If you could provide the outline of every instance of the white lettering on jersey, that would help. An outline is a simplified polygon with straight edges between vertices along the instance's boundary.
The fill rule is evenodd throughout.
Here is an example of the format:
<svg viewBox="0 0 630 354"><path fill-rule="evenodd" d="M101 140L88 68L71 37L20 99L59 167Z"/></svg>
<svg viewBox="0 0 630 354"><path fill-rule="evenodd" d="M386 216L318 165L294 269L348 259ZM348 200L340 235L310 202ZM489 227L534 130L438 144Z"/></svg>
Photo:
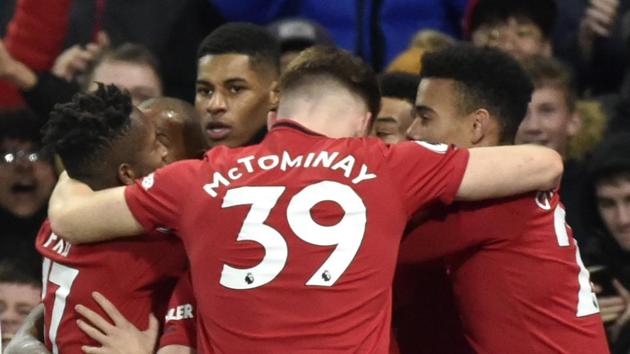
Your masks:
<svg viewBox="0 0 630 354"><path fill-rule="evenodd" d="M209 184L204 185L203 189L211 196L216 198L217 194L214 189L218 188L220 183L221 184L227 187L230 183L230 181L225 178L221 173L217 172L216 171L213 175L213 182Z"/></svg>
<svg viewBox="0 0 630 354"><path fill-rule="evenodd" d="M193 306L190 304L184 304L174 308L170 308L167 313L165 317L166 322L175 320L179 320L190 319L194 318L193 310Z"/></svg>
<svg viewBox="0 0 630 354"><path fill-rule="evenodd" d="M246 173L254 173L256 168L267 171L276 168L286 172L288 168L298 168L321 167L330 169L334 171L339 170L343 171L343 176L350 179L352 184L357 184L367 180L378 178L375 174L369 172L367 164L356 165L356 158L351 155L342 155L338 152L334 152L322 151L318 153L308 153L307 155L291 156L288 152L284 151L281 156L275 155L266 155L261 157L249 156L241 158L236 161L239 165L229 169L225 175L220 172L214 172L212 176L212 182L204 185L203 190L213 198L218 195L217 189L222 186L226 187L230 185L232 181L238 180Z"/></svg>
<svg viewBox="0 0 630 354"><path fill-rule="evenodd" d="M49 237L46 241L43 246L45 248L50 248L54 252L64 257L67 257L70 251L72 245L68 242L58 237L55 233L51 233Z"/></svg>

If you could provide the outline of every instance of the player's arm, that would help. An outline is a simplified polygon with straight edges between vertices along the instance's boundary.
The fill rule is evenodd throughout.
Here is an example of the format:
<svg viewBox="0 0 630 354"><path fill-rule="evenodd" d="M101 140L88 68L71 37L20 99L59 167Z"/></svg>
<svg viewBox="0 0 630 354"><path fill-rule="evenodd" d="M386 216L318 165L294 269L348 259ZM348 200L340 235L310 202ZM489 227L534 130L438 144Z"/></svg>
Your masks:
<svg viewBox="0 0 630 354"><path fill-rule="evenodd" d="M94 242L114 238L140 234L145 230L135 219L126 202L124 192L126 187L119 187L95 191L85 184L70 177L63 171L54 190L49 203L49 217L52 230L71 243L77 243Z"/></svg>
<svg viewBox="0 0 630 354"><path fill-rule="evenodd" d="M41 303L33 308L22 324L13 338L5 349L4 354L50 354L43 342L44 318L44 307L43 303Z"/></svg>
<svg viewBox="0 0 630 354"><path fill-rule="evenodd" d="M559 184L563 170L563 165L561 157L558 153L551 149L539 146L529 145L474 148L469 150L470 154L468 164L462 182L456 195L456 200L477 200L503 197L538 190L544 191L556 188Z"/></svg>

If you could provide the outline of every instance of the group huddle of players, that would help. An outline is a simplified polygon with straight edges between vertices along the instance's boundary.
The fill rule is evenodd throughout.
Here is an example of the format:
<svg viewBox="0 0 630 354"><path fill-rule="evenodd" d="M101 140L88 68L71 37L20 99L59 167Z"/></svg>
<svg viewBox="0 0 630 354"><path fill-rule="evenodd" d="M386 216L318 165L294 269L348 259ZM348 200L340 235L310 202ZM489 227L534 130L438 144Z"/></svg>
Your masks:
<svg viewBox="0 0 630 354"><path fill-rule="evenodd" d="M131 342L112 341L115 327L132 325L142 330L150 326L152 312L164 321L158 347L160 353L382 353L398 352L394 334L415 331L428 344L432 339L422 333L438 322L452 320L445 310L443 317L421 319L423 323L400 323L392 330L392 300L422 278L408 268L431 261L451 285L457 319L443 353L608 353L607 344L596 300L557 193L562 161L554 151L537 146L507 146L525 112L532 88L521 68L510 58L494 50L458 47L427 57L415 107L417 138L432 142L410 141L392 145L365 135L381 104L378 85L372 69L360 60L337 48L314 47L301 53L279 78L280 101L269 116L270 129L261 143L237 148L214 146L199 160L200 124L190 106L176 99L156 98L133 108L129 96L115 87L102 85L94 92L77 94L71 102L56 106L44 131L44 143L53 146L66 168L51 199L49 216L37 238L36 247L43 256L45 341L52 353L84 353L135 352ZM503 74L511 78L495 89L478 84L488 95L523 106L512 111L486 102L488 108L471 112L471 130L450 125L441 108L443 97L457 97L458 81L466 82L468 74L447 76L459 60L486 64L483 75ZM211 134L229 134L229 127L214 124ZM235 25L227 25L213 33L220 38ZM422 293L432 293L433 283L419 284ZM212 99L212 88L198 92ZM235 94L247 94L246 88L235 89ZM391 293L397 267L396 289Z"/></svg>

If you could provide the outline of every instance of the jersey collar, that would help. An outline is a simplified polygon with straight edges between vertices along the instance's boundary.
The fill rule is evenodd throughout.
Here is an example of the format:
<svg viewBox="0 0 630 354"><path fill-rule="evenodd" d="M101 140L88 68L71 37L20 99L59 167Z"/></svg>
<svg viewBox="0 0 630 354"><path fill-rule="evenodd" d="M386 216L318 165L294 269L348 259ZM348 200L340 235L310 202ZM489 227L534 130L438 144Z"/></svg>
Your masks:
<svg viewBox="0 0 630 354"><path fill-rule="evenodd" d="M275 123L272 127L272 131L282 128L288 128L294 130L296 130L308 135L325 137L325 135L315 132L307 128L295 121L288 119L281 119Z"/></svg>

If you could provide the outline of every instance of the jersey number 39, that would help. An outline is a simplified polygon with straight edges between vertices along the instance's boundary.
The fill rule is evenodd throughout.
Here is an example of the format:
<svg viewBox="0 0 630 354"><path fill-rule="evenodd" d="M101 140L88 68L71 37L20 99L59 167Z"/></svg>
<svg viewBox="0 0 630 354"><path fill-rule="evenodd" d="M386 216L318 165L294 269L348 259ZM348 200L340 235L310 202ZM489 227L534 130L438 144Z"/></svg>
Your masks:
<svg viewBox="0 0 630 354"><path fill-rule="evenodd" d="M292 197L288 204L286 215L289 226L296 236L307 243L319 246L337 246L328 258L306 282L306 286L333 286L349 266L360 247L365 233L366 215L366 208L362 200L356 192L348 186L334 181L323 181L306 187ZM237 268L224 264L219 284L232 289L252 289L268 283L278 276L284 267L288 256L288 247L285 239L276 229L264 223L286 188L282 186L259 186L257 187L243 187L227 190L221 207L226 208L242 205L251 205L251 209L245 218L236 241L248 240L257 242L265 248L265 255L259 264L251 268ZM315 222L311 216L310 208L323 201L331 201L337 203L344 211L343 217L335 226L323 226Z"/></svg>

